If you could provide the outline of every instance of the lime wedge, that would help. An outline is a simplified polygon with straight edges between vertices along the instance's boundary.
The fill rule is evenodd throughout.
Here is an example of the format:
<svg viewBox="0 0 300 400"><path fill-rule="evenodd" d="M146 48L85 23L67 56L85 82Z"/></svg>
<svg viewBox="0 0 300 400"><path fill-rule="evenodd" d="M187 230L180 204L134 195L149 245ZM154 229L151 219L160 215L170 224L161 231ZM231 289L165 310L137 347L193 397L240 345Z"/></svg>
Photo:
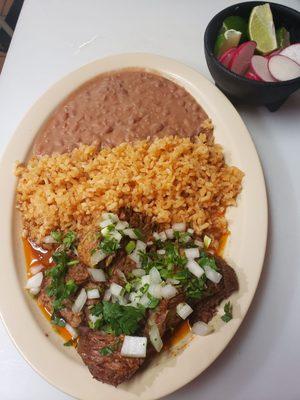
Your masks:
<svg viewBox="0 0 300 400"><path fill-rule="evenodd" d="M263 5L254 7L251 13L249 20L249 35L251 40L257 42L257 50L263 54L267 54L277 49L277 43L274 25L272 14L269 3Z"/></svg>
<svg viewBox="0 0 300 400"><path fill-rule="evenodd" d="M217 57L218 57L224 53L224 52L233 47L236 47L239 43L241 36L241 32L231 29L230 29L218 35L215 45L214 52Z"/></svg>
<svg viewBox="0 0 300 400"><path fill-rule="evenodd" d="M242 36L241 39L245 41L248 37L248 27L247 23L242 17L238 16L230 16L224 19L221 29L221 33L223 33L229 30L233 29L233 30L241 32Z"/></svg>
<svg viewBox="0 0 300 400"><path fill-rule="evenodd" d="M282 27L276 30L276 35L278 47L282 49L290 45L290 35L286 28Z"/></svg>

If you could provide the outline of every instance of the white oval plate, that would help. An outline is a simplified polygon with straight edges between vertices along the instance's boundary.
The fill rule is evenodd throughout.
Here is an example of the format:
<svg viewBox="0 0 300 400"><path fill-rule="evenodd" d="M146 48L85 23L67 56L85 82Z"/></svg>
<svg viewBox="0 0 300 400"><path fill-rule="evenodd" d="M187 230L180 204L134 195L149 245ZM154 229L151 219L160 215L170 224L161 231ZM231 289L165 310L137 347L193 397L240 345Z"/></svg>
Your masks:
<svg viewBox="0 0 300 400"><path fill-rule="evenodd" d="M26 115L16 131L5 152L0 167L0 180L2 188L0 211L1 228L0 233L1 264L0 275L0 308L3 320L16 346L32 367L48 381L63 391L77 398L87 400L105 399L116 400L142 400L159 398L172 392L189 382L209 366L224 349L232 338L243 320L256 290L264 259L267 234L267 206L265 186L262 170L256 151L246 127L237 112L227 99L215 86L196 71L171 59L149 54L123 54L95 61L69 74L49 89L34 105ZM51 112L67 95L84 82L100 73L125 67L140 67L152 69L183 86L191 93L211 118L215 126L215 137L217 142L223 145L227 163L237 166L245 172L242 192L238 199L238 207L230 209L227 214L231 233L225 252L225 257L236 270L240 284L240 291L232 296L234 307L234 319L227 324L217 323L216 331L207 337L195 337L183 352L174 357L166 353L160 356L146 369L135 376L131 381L116 388L99 382L93 379L74 349L64 347L62 340L52 329L34 302L24 291L25 273L25 263L21 239L20 223L18 214L15 210L15 194L16 180L13 175L15 160L24 161L28 155L36 132Z"/></svg>

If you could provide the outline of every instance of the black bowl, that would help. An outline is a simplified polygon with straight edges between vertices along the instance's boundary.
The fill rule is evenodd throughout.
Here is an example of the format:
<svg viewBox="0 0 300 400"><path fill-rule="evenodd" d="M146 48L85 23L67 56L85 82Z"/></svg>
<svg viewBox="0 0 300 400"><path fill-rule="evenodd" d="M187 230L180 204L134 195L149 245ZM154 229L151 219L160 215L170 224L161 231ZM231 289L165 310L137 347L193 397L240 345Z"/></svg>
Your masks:
<svg viewBox="0 0 300 400"><path fill-rule="evenodd" d="M300 88L300 78L281 82L269 83L247 79L230 71L221 64L214 55L214 46L220 28L225 18L232 15L238 15L247 19L249 18L251 11L255 6L265 4L266 2L255 1L251 2L245 2L236 4L225 9L218 13L209 23L206 29L204 37L205 56L208 67L217 87L235 104L241 104L264 105L271 111L276 111L292 93ZM270 4L276 28L283 25L290 33L291 43L300 42L300 12L285 6L273 3L268 3Z"/></svg>

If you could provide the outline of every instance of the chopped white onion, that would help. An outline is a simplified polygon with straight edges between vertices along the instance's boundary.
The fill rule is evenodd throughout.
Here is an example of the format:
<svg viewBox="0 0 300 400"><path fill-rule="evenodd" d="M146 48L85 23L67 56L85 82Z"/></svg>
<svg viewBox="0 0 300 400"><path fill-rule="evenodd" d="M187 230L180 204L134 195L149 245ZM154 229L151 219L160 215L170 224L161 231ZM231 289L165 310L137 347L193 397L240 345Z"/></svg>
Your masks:
<svg viewBox="0 0 300 400"><path fill-rule="evenodd" d="M150 275L145 275L141 277L141 286L148 285L146 284L150 285L152 283L151 280Z"/></svg>
<svg viewBox="0 0 300 400"><path fill-rule="evenodd" d="M199 258L200 254L200 253L198 248L186 248L188 249L184 249L185 254L188 259L192 259Z"/></svg>
<svg viewBox="0 0 300 400"><path fill-rule="evenodd" d="M103 227L105 228L101 229L101 233L103 237L110 236L111 232L111 229L108 227Z"/></svg>
<svg viewBox="0 0 300 400"><path fill-rule="evenodd" d="M113 222L118 222L119 220L118 216L116 214L108 212L103 212L101 218L102 216L102 220L106 220L108 219L112 221Z"/></svg>
<svg viewBox="0 0 300 400"><path fill-rule="evenodd" d="M107 289L104 294L103 299L105 301L109 301L111 297L112 294L110 289Z"/></svg>
<svg viewBox="0 0 300 400"><path fill-rule="evenodd" d="M101 319L101 318L100 316L96 316L91 314L89 314L89 320L93 323L95 324L97 321Z"/></svg>
<svg viewBox="0 0 300 400"><path fill-rule="evenodd" d="M111 237L118 241L119 243L122 239L122 236L120 232L119 234L119 232L115 230L116 231L112 231L110 234L110 238Z"/></svg>
<svg viewBox="0 0 300 400"><path fill-rule="evenodd" d="M191 259L189 259L186 265L186 268L193 274L197 277L199 278L203 275L204 271L199 265L197 262Z"/></svg>
<svg viewBox="0 0 300 400"><path fill-rule="evenodd" d="M100 250L96 250L91 256L90 259L90 263L92 266L96 265L104 259L106 258L106 254Z"/></svg>
<svg viewBox="0 0 300 400"><path fill-rule="evenodd" d="M99 225L102 229L107 227L111 225L112 225L112 221L109 219L101 221Z"/></svg>
<svg viewBox="0 0 300 400"><path fill-rule="evenodd" d="M207 324L202 321L197 321L192 327L192 332L197 335L202 336L204 336L208 334L212 331L212 328Z"/></svg>
<svg viewBox="0 0 300 400"><path fill-rule="evenodd" d="M37 264L39 265L36 265L30 268L30 271L32 275L34 275L43 270L44 268L45 267L41 264Z"/></svg>
<svg viewBox="0 0 300 400"><path fill-rule="evenodd" d="M201 247L199 248L203 248L203 242L199 240L195 240L194 242L196 246Z"/></svg>
<svg viewBox="0 0 300 400"><path fill-rule="evenodd" d="M140 294L139 294L135 292L131 292L129 295L129 301L133 303L138 303L140 302L140 298L141 298Z"/></svg>
<svg viewBox="0 0 300 400"><path fill-rule="evenodd" d="M100 294L98 289L96 288L92 289L87 290L87 298L90 299L95 299L100 298Z"/></svg>
<svg viewBox="0 0 300 400"><path fill-rule="evenodd" d="M33 295L35 296L36 295L40 292L41 287L35 287L37 288L33 288L29 289L29 292Z"/></svg>
<svg viewBox="0 0 300 400"><path fill-rule="evenodd" d="M28 279L25 288L28 289L37 288L41 286L43 278L43 274L42 272L38 272L38 273L34 275Z"/></svg>
<svg viewBox="0 0 300 400"><path fill-rule="evenodd" d="M58 242L50 235L47 236L46 235L43 241L45 244L54 244Z"/></svg>
<svg viewBox="0 0 300 400"><path fill-rule="evenodd" d="M167 236L165 232L164 231L159 233L159 237L162 242L165 242L167 240Z"/></svg>
<svg viewBox="0 0 300 400"><path fill-rule="evenodd" d="M144 277L142 276L146 275L146 273L144 269L140 268L132 270L132 274L136 277Z"/></svg>
<svg viewBox="0 0 300 400"><path fill-rule="evenodd" d="M157 284L161 283L162 280L159 272L157 269L158 268L153 267L153 269L152 267L149 273L150 278L150 282L153 284Z"/></svg>
<svg viewBox="0 0 300 400"><path fill-rule="evenodd" d="M176 231L182 232L186 230L186 223L184 222L180 223L174 223L172 226L173 230Z"/></svg>
<svg viewBox="0 0 300 400"><path fill-rule="evenodd" d="M176 308L176 311L179 316L184 320L193 312L193 309L191 308L189 304L185 303L179 303Z"/></svg>
<svg viewBox="0 0 300 400"><path fill-rule="evenodd" d="M118 230L123 230L127 228L128 228L129 224L127 221L120 221L116 224L115 229Z"/></svg>
<svg viewBox="0 0 300 400"><path fill-rule="evenodd" d="M110 288L111 294L117 297L120 296L121 293L123 289L123 287L113 282L110 286Z"/></svg>
<svg viewBox="0 0 300 400"><path fill-rule="evenodd" d="M212 241L212 240L209 236L205 235L203 240L204 244L204 247L207 248L209 247Z"/></svg>
<svg viewBox="0 0 300 400"><path fill-rule="evenodd" d="M187 232L192 235L193 235L194 231L194 229L190 228L186 230L188 231Z"/></svg>
<svg viewBox="0 0 300 400"><path fill-rule="evenodd" d="M174 237L174 231L171 227L170 229L166 229L165 232L168 239L173 239Z"/></svg>
<svg viewBox="0 0 300 400"><path fill-rule="evenodd" d="M101 269L92 268L88 268L88 271L90 275L95 282L104 282L106 281L106 277L104 271Z"/></svg>
<svg viewBox="0 0 300 400"><path fill-rule="evenodd" d="M141 358L145 358L146 356L147 342L147 338L145 337L131 336L125 336L121 350L121 355L126 357Z"/></svg>
<svg viewBox="0 0 300 400"><path fill-rule="evenodd" d="M140 266L140 257L136 251L133 251L132 253L127 256L136 263L139 268Z"/></svg>
<svg viewBox="0 0 300 400"><path fill-rule="evenodd" d="M150 284L148 291L153 297L160 299L162 296L161 289L163 288L158 284Z"/></svg>
<svg viewBox="0 0 300 400"><path fill-rule="evenodd" d="M154 323L153 323L149 330L149 337L151 342L153 346L157 352L160 352L163 346L163 343L160 335L159 330L156 324Z"/></svg>
<svg viewBox="0 0 300 400"><path fill-rule="evenodd" d="M139 303L140 304L145 307L147 307L149 305L150 301L150 300L146 293L140 298Z"/></svg>
<svg viewBox="0 0 300 400"><path fill-rule="evenodd" d="M152 246L153 245L153 241L149 241L145 244L148 246Z"/></svg>
<svg viewBox="0 0 300 400"><path fill-rule="evenodd" d="M133 229L129 228L127 228L123 230L123 233L128 236L132 239L138 239L138 238Z"/></svg>
<svg viewBox="0 0 300 400"><path fill-rule="evenodd" d="M177 292L176 288L170 284L164 285L166 286L161 287L161 296L166 299L167 299L171 298L175 296Z"/></svg>
<svg viewBox="0 0 300 400"><path fill-rule="evenodd" d="M72 339L76 339L78 336L77 330L70 325L71 324L66 323L65 327L68 332L69 332L72 337Z"/></svg>
<svg viewBox="0 0 300 400"><path fill-rule="evenodd" d="M164 249L159 249L158 251L157 249L157 254L162 255L166 254L166 250Z"/></svg>
<svg viewBox="0 0 300 400"><path fill-rule="evenodd" d="M137 240L135 250L135 252L141 251L145 251L146 247L146 243L142 242L144 241Z"/></svg>
<svg viewBox="0 0 300 400"><path fill-rule="evenodd" d="M153 236L156 241L159 240L160 240L160 236L159 233L155 232L153 232Z"/></svg>
<svg viewBox="0 0 300 400"><path fill-rule="evenodd" d="M74 303L72 307L72 311L75 313L79 313L82 309L86 302L87 298L87 294L84 288L82 288Z"/></svg>
<svg viewBox="0 0 300 400"><path fill-rule="evenodd" d="M216 284L218 284L222 278L222 276L221 274L210 267L208 266L204 266L203 269L204 267L205 274L207 278L211 281Z"/></svg>

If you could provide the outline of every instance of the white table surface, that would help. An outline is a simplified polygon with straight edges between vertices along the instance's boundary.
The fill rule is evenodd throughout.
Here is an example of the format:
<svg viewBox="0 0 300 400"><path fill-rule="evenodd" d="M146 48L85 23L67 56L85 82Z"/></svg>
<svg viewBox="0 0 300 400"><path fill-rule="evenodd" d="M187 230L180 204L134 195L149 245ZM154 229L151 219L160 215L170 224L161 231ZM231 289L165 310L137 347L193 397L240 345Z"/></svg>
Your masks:
<svg viewBox="0 0 300 400"><path fill-rule="evenodd" d="M299 342L300 320L300 161L300 91L290 98L280 110L273 114L263 108L238 107L239 112L249 129L262 161L268 190L270 209L270 226L267 253L263 273L255 299L241 328L229 346L213 365L197 379L168 398L174 400L185 399L222 400L300 400L300 347ZM190 0L26 0L23 8L0 79L0 153L8 141L24 114L36 99L53 83L69 72L90 61L107 55L125 52L150 52L172 57L195 68L211 80L203 53L203 35L207 22L219 10L234 2L223 0L199 1ZM0 321L0 400L7 400L66 400L71 398L46 383L23 359L15 348ZM294 8L300 8L299 0L281 1ZM1 195L5 195L5 188L0 186Z"/></svg>

